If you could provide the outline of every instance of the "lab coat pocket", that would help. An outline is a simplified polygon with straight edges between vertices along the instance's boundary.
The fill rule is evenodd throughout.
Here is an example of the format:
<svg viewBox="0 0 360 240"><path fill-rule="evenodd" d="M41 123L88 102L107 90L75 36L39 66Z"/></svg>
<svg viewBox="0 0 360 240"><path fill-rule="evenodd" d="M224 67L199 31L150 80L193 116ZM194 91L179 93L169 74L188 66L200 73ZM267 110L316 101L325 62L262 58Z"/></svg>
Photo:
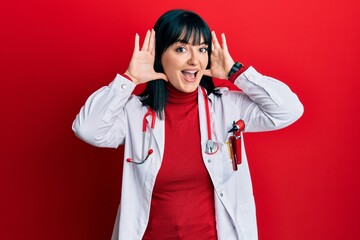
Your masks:
<svg viewBox="0 0 360 240"><path fill-rule="evenodd" d="M226 143L221 146L222 155L221 156L221 168L220 167L217 169L223 169L222 170L221 178L223 178L223 181L226 182L235 172L233 167L233 163L232 161L230 147L228 143Z"/></svg>

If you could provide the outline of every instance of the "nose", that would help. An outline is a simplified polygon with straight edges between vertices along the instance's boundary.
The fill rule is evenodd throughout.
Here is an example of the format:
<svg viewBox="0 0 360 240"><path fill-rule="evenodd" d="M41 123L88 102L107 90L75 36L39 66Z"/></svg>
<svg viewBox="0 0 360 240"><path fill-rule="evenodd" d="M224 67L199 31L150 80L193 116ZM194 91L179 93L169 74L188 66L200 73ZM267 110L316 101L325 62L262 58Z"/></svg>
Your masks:
<svg viewBox="0 0 360 240"><path fill-rule="evenodd" d="M199 61L198 57L197 53L198 54L195 50L191 50L189 53L189 58L187 62L190 65L197 65Z"/></svg>

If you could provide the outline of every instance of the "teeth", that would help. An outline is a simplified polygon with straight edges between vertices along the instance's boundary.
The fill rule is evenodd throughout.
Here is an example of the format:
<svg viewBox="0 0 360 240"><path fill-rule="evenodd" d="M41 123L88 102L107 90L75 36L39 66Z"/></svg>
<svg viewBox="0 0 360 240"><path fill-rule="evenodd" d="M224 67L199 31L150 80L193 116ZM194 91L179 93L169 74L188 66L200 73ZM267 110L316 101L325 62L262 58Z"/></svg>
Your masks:
<svg viewBox="0 0 360 240"><path fill-rule="evenodd" d="M184 70L183 72L192 73L190 74L194 74L198 71L188 71Z"/></svg>

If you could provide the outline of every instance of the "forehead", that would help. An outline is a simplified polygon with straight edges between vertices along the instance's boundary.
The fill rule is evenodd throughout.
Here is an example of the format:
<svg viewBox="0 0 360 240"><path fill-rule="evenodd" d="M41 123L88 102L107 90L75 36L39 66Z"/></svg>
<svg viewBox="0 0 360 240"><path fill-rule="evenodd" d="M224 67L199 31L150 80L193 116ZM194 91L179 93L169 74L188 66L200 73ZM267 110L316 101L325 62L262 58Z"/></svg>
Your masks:
<svg viewBox="0 0 360 240"><path fill-rule="evenodd" d="M178 39L175 43L172 44L177 45L184 44L196 46L201 45L209 45L206 43L205 42L203 37L200 38L200 41L195 41L193 37L192 36L189 40L183 39L182 38Z"/></svg>
<svg viewBox="0 0 360 240"><path fill-rule="evenodd" d="M208 44L210 43L210 39L206 39L206 35L205 37L204 34L200 29L196 29L196 28L191 29L183 28L181 34L180 32L178 39L175 41L178 42L186 43L194 45L206 44Z"/></svg>

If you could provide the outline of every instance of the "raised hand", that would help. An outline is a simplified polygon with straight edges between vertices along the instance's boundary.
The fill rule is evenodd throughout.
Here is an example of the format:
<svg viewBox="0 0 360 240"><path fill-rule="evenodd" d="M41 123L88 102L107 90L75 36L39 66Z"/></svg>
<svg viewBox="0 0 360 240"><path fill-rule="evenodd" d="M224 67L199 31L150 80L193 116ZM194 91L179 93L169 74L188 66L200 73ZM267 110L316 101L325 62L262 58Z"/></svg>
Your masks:
<svg viewBox="0 0 360 240"><path fill-rule="evenodd" d="M163 73L159 73L155 72L154 68L155 52L155 30L148 30L147 32L141 50L139 43L139 36L137 33L135 36L134 52L130 61L129 66L124 74L131 78L134 83L139 84L158 79L162 79L167 81L167 76Z"/></svg>
<svg viewBox="0 0 360 240"><path fill-rule="evenodd" d="M226 42L225 34L223 32L221 35L222 44L221 46L219 42L214 31L211 32L212 36L213 46L212 50L211 59L211 65L210 70L206 70L205 75L213 77L220 79L227 79L228 74L230 70L234 63L233 59L230 55Z"/></svg>

